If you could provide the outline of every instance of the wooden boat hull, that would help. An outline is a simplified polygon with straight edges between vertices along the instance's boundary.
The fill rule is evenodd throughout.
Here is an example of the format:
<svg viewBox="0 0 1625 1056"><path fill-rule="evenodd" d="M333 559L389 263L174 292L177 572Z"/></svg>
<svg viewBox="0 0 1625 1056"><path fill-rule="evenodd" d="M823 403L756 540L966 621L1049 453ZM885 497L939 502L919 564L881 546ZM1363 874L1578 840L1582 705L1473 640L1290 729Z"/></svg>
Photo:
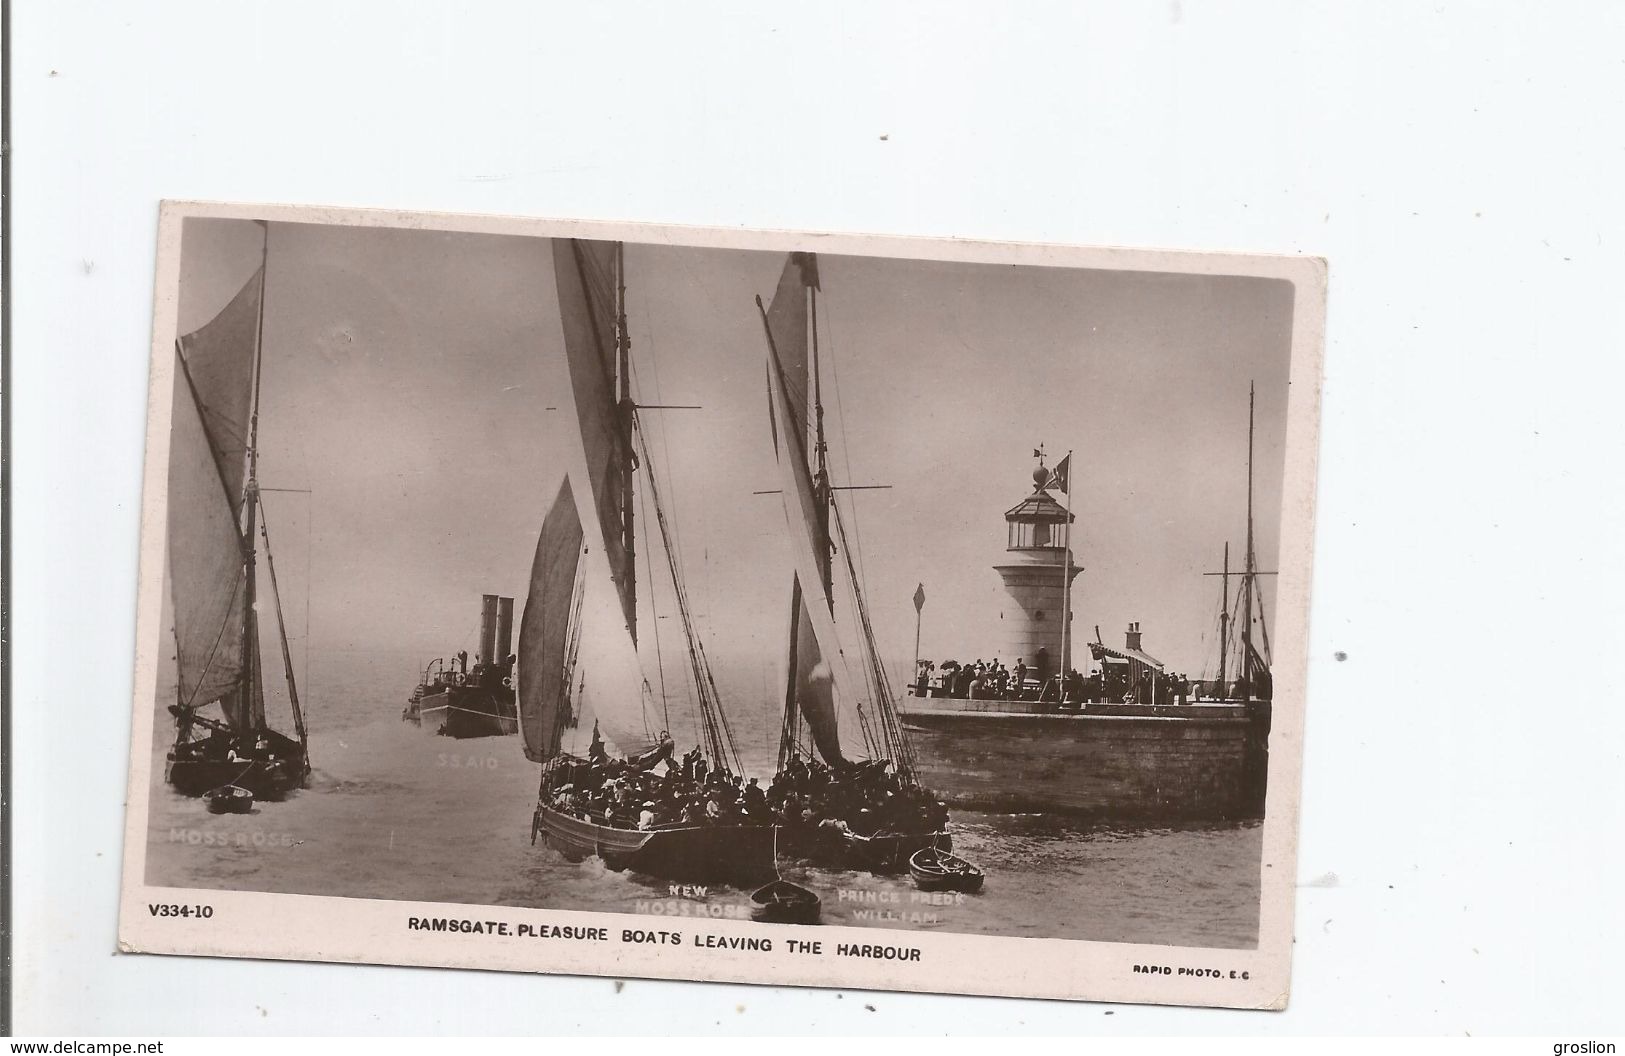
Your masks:
<svg viewBox="0 0 1625 1056"><path fill-rule="evenodd" d="M255 799L252 793L240 786L226 786L211 790L204 794L209 812L217 814L246 814L252 811Z"/></svg>
<svg viewBox="0 0 1625 1056"><path fill-rule="evenodd" d="M978 893L985 883L985 875L980 869L965 863L966 871L949 872L923 860L925 856L924 852L916 852L909 860L909 871L916 885L920 890L929 892L956 891L967 893Z"/></svg>
<svg viewBox="0 0 1625 1056"><path fill-rule="evenodd" d="M212 790L229 785L245 788L257 799L276 799L303 785L309 772L303 750L298 743L282 735L267 731L263 736L270 743L260 758L226 758L229 745L220 733L171 749L166 759L165 779L179 793L189 796L201 796Z"/></svg>
<svg viewBox="0 0 1625 1056"><path fill-rule="evenodd" d="M629 871L676 882L748 885L774 876L772 827L763 825L711 825L649 830L631 830L603 826L541 806L537 808L533 831L569 860L578 861L597 856L613 871Z"/></svg>
<svg viewBox="0 0 1625 1056"><path fill-rule="evenodd" d="M807 889L779 879L754 892L751 898L751 918L759 922L809 925L818 924L821 913L821 901L816 894Z"/></svg>
<svg viewBox="0 0 1625 1056"><path fill-rule="evenodd" d="M417 722L425 732L461 739L517 734L519 727L514 691L505 687L448 687L441 692L425 694L408 708L405 718Z"/></svg>

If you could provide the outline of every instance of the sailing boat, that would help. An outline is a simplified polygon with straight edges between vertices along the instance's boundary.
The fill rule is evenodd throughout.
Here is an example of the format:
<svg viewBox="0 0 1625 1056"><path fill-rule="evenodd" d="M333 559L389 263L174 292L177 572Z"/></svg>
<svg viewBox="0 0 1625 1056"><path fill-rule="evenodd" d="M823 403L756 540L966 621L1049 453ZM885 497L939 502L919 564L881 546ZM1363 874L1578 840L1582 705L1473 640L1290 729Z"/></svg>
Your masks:
<svg viewBox="0 0 1625 1056"><path fill-rule="evenodd" d="M772 820L748 801L733 739L687 599L681 566L642 432L633 393L625 316L624 247L619 243L555 240L557 295L589 486L580 500L567 473L542 524L520 630L517 668L520 722L526 756L543 767L531 831L572 860L598 855L612 870L629 870L678 882L750 883L774 874ZM666 701L643 678L637 642L637 586L633 513L636 479L655 516L687 647L688 667L697 700L697 746L678 761Z"/></svg>
<svg viewBox="0 0 1625 1056"><path fill-rule="evenodd" d="M201 795L230 785L261 797L274 797L303 784L310 774L308 736L294 676L258 480L258 425L266 264L263 250L261 267L222 312L202 328L177 339L171 435L167 537L178 673L175 739L166 759L165 780L185 795ZM259 624L259 559L262 553L271 591L295 738L271 728L266 719ZM220 719L203 712L211 705L219 705Z"/></svg>
<svg viewBox="0 0 1625 1056"><path fill-rule="evenodd" d="M858 573L828 471L817 332L818 268L813 253L791 253L769 308L756 301L766 335L769 414L781 480L780 490L794 562L784 710L774 797L790 799L790 808L779 807L791 853L884 871L901 871L914 851L931 846L951 849L946 810L919 782L911 748L898 717L895 697L878 651ZM854 673L835 622L835 580L833 554L844 556L841 581L854 605L860 676ZM849 757L861 747L866 758Z"/></svg>
<svg viewBox="0 0 1625 1056"><path fill-rule="evenodd" d="M1258 577L1276 573L1258 571L1254 540L1253 489L1255 390L1250 384L1247 470L1246 540L1243 569L1239 573L1241 581L1233 601L1230 594L1229 544L1225 545L1222 572L1207 574L1221 576L1217 669L1217 678L1196 684L1198 698L1242 708L1248 720L1243 749L1243 764L1237 791L1239 812L1245 816L1262 816L1266 800L1273 690L1268 629ZM1234 682L1227 679L1227 673L1235 672Z"/></svg>
<svg viewBox="0 0 1625 1056"><path fill-rule="evenodd" d="M1225 544L1222 572L1208 574L1221 576L1217 669L1216 679L1198 685L1199 696L1238 702L1269 702L1273 694L1273 682L1269 662L1270 646L1262 595L1258 588L1258 576L1275 574L1258 570L1254 542L1253 491L1253 460L1255 392L1250 385L1247 476L1246 536L1244 566L1237 574L1241 582L1233 601L1230 594L1229 543ZM1234 682L1226 677L1233 672ZM1255 626L1259 639L1254 640Z"/></svg>

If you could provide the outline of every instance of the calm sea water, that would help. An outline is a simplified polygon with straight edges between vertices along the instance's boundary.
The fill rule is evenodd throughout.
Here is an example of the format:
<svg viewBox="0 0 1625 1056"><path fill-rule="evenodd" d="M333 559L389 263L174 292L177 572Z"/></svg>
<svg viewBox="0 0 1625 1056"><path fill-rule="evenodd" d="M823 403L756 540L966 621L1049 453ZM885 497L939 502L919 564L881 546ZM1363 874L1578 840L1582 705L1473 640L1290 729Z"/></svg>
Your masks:
<svg viewBox="0 0 1625 1056"><path fill-rule="evenodd" d="M528 837L538 775L513 737L458 741L426 734L399 719L422 658L381 653L342 653L316 658L306 688L314 774L311 786L247 815L211 816L200 800L178 796L162 783L163 756L173 732L159 700L146 880L157 885L647 914L652 917L746 916L747 892L713 888L705 898L676 898L662 881L607 870L596 859L572 865ZM1258 825L1141 830L1087 829L1032 815L996 815L955 811L952 824L957 849L989 873L984 892L933 905L904 878L787 866L784 875L821 893L826 924L1234 948L1253 947L1257 937L1261 835ZM749 773L770 776L778 718L775 706L730 704L730 715ZM285 703L267 701L274 724L288 729Z"/></svg>

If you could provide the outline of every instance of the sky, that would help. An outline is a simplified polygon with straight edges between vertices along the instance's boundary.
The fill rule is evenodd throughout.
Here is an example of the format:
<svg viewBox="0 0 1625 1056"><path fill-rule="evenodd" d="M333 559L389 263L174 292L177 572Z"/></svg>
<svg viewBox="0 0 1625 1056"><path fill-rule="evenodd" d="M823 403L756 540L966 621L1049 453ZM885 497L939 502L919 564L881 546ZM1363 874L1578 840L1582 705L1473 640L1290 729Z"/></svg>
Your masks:
<svg viewBox="0 0 1625 1056"><path fill-rule="evenodd" d="M877 637L887 659L905 671L914 651L914 587L923 583L922 655L934 659L995 655L1006 510L1031 493L1035 446L1055 460L1073 451L1074 559L1085 568L1073 587L1074 635L1118 645L1129 621L1140 621L1147 651L1192 676L1214 667L1219 586L1214 578L1226 540L1239 568L1246 527L1247 384L1256 383L1255 526L1259 567L1273 570L1278 535L1292 307L1292 286L1279 280L821 256L818 322L834 483L891 485L842 497ZM399 650L428 657L475 649L481 593L524 597L538 530L578 437L564 356L548 239L283 223L187 219L180 272L179 331L206 324L256 271L267 236L260 484L310 491L265 497L290 630L321 652ZM700 409L642 412L701 632L726 697L777 686L787 630L791 561L779 496L752 494L778 486L767 413L765 341L753 297L773 295L784 254L631 244L626 249L629 324L639 402L700 405ZM641 639L647 652L658 635L668 673L683 666L677 621L653 536L640 540ZM1273 614L1273 580L1262 580L1267 610Z"/></svg>

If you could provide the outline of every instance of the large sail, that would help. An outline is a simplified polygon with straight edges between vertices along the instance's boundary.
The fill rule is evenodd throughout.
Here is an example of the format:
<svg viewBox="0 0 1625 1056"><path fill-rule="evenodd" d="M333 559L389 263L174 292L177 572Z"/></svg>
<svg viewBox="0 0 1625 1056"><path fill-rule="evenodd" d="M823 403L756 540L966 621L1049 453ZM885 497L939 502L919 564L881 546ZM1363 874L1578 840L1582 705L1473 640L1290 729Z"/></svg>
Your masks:
<svg viewBox="0 0 1625 1056"><path fill-rule="evenodd" d="M264 275L263 268L255 274L220 314L200 329L179 338L180 350L225 489L232 498L233 514L241 514L246 457L249 441L254 363L258 339Z"/></svg>
<svg viewBox="0 0 1625 1056"><path fill-rule="evenodd" d="M819 750L830 762L838 762L841 755L833 696L834 690L852 696L859 685L850 672L835 629L821 565L821 549L827 546L821 526L819 503L807 461L805 437L785 425L794 421L781 364L774 347L770 345L768 369L771 419L781 482L781 494L791 544L793 563L803 598L802 614L812 626L813 638L824 661L821 669L807 668L809 684L826 683L819 691L801 697L800 703ZM824 699L830 702L827 708L819 705Z"/></svg>
<svg viewBox="0 0 1625 1056"><path fill-rule="evenodd" d="M177 354L171 430L168 493L167 540L179 677L179 705L196 708L220 699L231 722L239 728L249 728L251 716L241 697L247 673L243 652L246 579L243 545L237 518L182 364Z"/></svg>
<svg viewBox="0 0 1625 1056"><path fill-rule="evenodd" d="M518 700L525 755L534 762L544 762L558 753L563 732L571 720L569 697L571 677L569 642L583 533L569 479L565 478L543 523L534 558L528 595L522 615L518 647Z"/></svg>
<svg viewBox="0 0 1625 1056"><path fill-rule="evenodd" d="M811 404L809 356L810 332L807 290L819 288L816 256L810 253L797 252L790 254L774 296L767 309L767 322L780 362L788 398L791 428L804 437L809 437L809 408Z"/></svg>
<svg viewBox="0 0 1625 1056"><path fill-rule="evenodd" d="M781 376L786 395L785 432L802 438L804 446L810 441L812 394L809 348L811 339L808 290L819 286L815 254L791 253L766 314L767 326L782 369ZM833 765L842 761L831 682L807 608L807 595L797 574L793 583L790 667L787 704L798 708L806 720L820 755ZM818 584L827 584L827 543L821 546ZM822 538L826 533L821 520L815 524L815 538Z"/></svg>
<svg viewBox="0 0 1625 1056"><path fill-rule="evenodd" d="M636 641L636 605L635 572L629 529L630 472L635 463L631 450L629 418L620 401L617 377L619 350L617 339L617 243L557 239L553 243L556 279L568 365L577 409L595 515L591 518L601 529L604 549L626 626Z"/></svg>
<svg viewBox="0 0 1625 1056"><path fill-rule="evenodd" d="M573 755L585 758L596 730L613 755L637 756L657 746L662 728L661 710L646 689L636 647L622 615L621 603L602 546L584 546L579 633L572 631L580 643L572 679L573 724L565 730L561 748ZM589 511L582 508L581 496L576 496L578 514L584 522L590 520Z"/></svg>

